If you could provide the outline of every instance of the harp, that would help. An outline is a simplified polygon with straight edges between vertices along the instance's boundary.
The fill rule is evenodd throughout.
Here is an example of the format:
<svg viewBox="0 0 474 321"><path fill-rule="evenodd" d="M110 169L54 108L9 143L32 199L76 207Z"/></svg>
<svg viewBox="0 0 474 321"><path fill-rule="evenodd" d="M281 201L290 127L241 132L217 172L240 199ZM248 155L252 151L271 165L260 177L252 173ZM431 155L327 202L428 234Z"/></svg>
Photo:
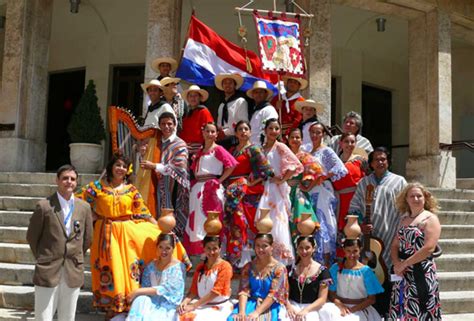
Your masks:
<svg viewBox="0 0 474 321"><path fill-rule="evenodd" d="M153 171L140 168L139 164L141 160L148 160L158 162L161 158L160 145L156 144L161 141L161 132L157 129L149 126L145 127L139 126L135 118L131 112L125 108L114 106L110 106L108 111L109 117L109 128L111 135L112 152L114 153L120 150L125 155L132 161L133 169L134 184L138 189L153 216L156 216L156 201L155 203L156 193L154 185L152 182L152 176L155 175ZM140 146L142 146L142 152L140 152Z"/></svg>

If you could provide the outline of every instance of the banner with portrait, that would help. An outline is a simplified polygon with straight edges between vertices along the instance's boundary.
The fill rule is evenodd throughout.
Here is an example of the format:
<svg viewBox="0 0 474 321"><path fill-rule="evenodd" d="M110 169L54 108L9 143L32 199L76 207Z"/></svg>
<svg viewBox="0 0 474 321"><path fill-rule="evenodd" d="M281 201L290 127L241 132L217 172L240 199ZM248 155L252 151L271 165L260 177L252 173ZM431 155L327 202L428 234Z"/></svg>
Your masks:
<svg viewBox="0 0 474 321"><path fill-rule="evenodd" d="M300 18L293 19L282 16L277 18L270 16L261 16L258 12L254 12L254 17L256 25L259 51L262 63L262 68L265 72L274 73L287 74L299 77L303 77L305 73L305 66L303 52L303 46L300 34Z"/></svg>

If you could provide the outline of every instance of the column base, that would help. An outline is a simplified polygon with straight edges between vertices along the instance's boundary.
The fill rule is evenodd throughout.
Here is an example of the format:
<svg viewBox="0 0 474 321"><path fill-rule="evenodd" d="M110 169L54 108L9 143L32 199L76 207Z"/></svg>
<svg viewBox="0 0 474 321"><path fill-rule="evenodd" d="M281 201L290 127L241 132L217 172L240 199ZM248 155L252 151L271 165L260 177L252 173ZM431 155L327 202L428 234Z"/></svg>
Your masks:
<svg viewBox="0 0 474 321"><path fill-rule="evenodd" d="M423 156L409 157L406 166L406 176L408 181L418 181L427 186L433 187L450 188L456 188L456 158L451 156L451 152L442 151L440 155L428 156Z"/></svg>
<svg viewBox="0 0 474 321"><path fill-rule="evenodd" d="M2 151L0 154L0 172L42 172L45 170L46 158L46 143L18 138L0 138L0 144Z"/></svg>

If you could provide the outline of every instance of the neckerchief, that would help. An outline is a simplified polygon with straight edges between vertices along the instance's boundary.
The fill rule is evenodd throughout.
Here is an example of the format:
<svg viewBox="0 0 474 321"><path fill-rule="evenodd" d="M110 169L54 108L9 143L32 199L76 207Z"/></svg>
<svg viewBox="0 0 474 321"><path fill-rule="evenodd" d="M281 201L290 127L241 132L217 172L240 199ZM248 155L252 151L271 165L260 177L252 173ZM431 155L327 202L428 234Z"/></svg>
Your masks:
<svg viewBox="0 0 474 321"><path fill-rule="evenodd" d="M287 113L290 113L290 106L289 102L290 100L294 100L299 98L302 97L300 93L301 92L297 92L290 97L288 99L286 95L288 93L286 92L281 95L283 101L284 99Z"/></svg>
<svg viewBox="0 0 474 321"><path fill-rule="evenodd" d="M226 100L224 97L224 99L221 103L225 104L224 105L222 111L223 111L221 123L221 126L225 126L223 125L228 122L228 106L227 104L231 102L240 98L240 96L238 92L236 92Z"/></svg>

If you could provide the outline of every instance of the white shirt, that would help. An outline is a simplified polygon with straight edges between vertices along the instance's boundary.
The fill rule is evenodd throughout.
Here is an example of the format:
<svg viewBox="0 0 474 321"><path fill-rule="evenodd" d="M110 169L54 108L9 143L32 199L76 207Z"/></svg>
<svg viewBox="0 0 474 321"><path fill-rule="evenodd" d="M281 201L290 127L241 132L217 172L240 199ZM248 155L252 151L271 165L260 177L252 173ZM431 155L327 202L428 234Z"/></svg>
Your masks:
<svg viewBox="0 0 474 321"><path fill-rule="evenodd" d="M272 105L269 105L255 112L252 116L250 123L252 132L250 139L251 143L261 147L260 135L264 133L265 122L269 119L273 118L278 119L278 114L276 110Z"/></svg>
<svg viewBox="0 0 474 321"><path fill-rule="evenodd" d="M225 136L234 135L235 133L234 126L241 120L248 120L248 104L246 100L242 97L241 97L227 103L228 113L228 121L222 126L223 111L224 103L221 103L218 108L218 118L217 123L218 127L222 127L224 132Z"/></svg>
<svg viewBox="0 0 474 321"><path fill-rule="evenodd" d="M74 195L71 196L70 200L68 200L64 199L57 191L57 194L61 208L63 216L63 223L68 215L69 215L70 211L74 209ZM67 235L69 236L71 231L72 217L72 212L69 220L67 225L65 225Z"/></svg>
<svg viewBox="0 0 474 321"><path fill-rule="evenodd" d="M159 116L165 112L169 112L171 113L175 116L175 120L176 120L176 116L174 111L170 104L166 103L164 103L158 108L147 114L145 120L144 127L148 127L148 126L156 128L159 128Z"/></svg>

